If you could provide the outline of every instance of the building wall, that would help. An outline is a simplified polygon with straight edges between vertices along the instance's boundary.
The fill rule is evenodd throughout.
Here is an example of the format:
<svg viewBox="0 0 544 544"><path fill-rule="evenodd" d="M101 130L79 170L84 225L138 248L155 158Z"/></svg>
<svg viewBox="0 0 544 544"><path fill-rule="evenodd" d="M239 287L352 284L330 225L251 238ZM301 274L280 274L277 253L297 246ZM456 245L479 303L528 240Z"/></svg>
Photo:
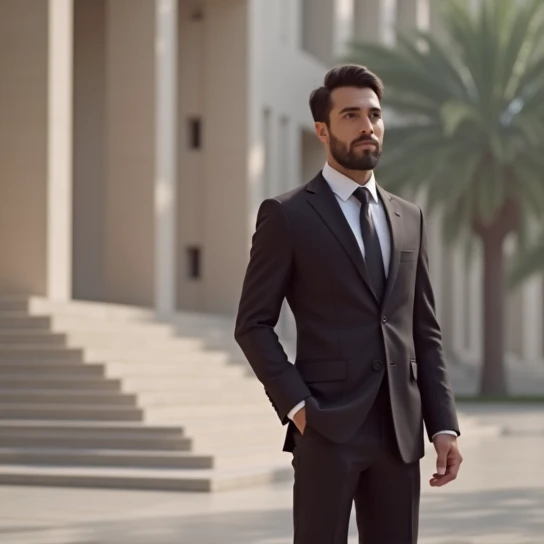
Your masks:
<svg viewBox="0 0 544 544"><path fill-rule="evenodd" d="M205 179L206 139L208 129L204 98L206 51L207 15L205 7L198 7L182 2L178 9L178 143L177 242L177 307L189 310L199 310L204 302L204 283L201 278L191 277L191 250L204 251L206 178ZM201 125L201 137L200 148L192 148L193 140L192 128L198 121Z"/></svg>
<svg viewBox="0 0 544 544"><path fill-rule="evenodd" d="M0 292L5 293L28 293L45 295L47 288L47 205L48 159L48 3L37 0L4 0L0 7L0 75L0 170L0 252L2 259L0 270Z"/></svg>
<svg viewBox="0 0 544 544"><path fill-rule="evenodd" d="M208 0L205 4L206 13L204 91L203 95L205 116L204 200L206 204L203 214L203 257L201 311L223 314L232 314L236 309L237 300L235 295L239 290L242 278L249 234L246 229L247 214L248 146L249 82L248 67L248 0Z"/></svg>
<svg viewBox="0 0 544 544"><path fill-rule="evenodd" d="M0 74L0 122L11 130L0 132L0 250L4 259L0 272L0 291L49 294L69 288L68 276L73 276L73 297L158 307L158 292L171 297L171 308L233 315L236 310L258 209L263 199L289 190L309 180L319 171L326 156L316 136L307 101L312 90L322 83L327 68L340 60L346 41L351 37L395 43L395 29L427 28L442 33L436 0L179 0L176 18L177 46L163 57L164 29L155 10L171 0L74 0L73 138L68 107L61 104L71 91L70 68L58 64L58 51L66 62L72 53L70 39L56 40L50 29L71 30L69 1L3 0L0 21ZM446 347L463 358L481 357L481 253L478 247L471 263L466 263L461 248L446 248L440 236L440 218L428 218L431 270ZM534 281L508 299L508 349L522 358L535 360L542 356L542 282ZM161 193L169 159L159 143L173 144L177 184L167 196ZM69 168L73 179L73 238L70 263L63 263L63 244L68 243L72 208L64 203L69 191L64 170ZM165 120L164 112L172 111L160 91L165 85L175 92L176 114ZM283 335L293 335L293 317L285 307L278 326ZM157 279L167 277L170 260L175 268L175 287L162 290ZM174 56L177 75L162 72ZM166 240L171 219L175 245ZM195 148L195 126L200 126L200 143ZM163 206L168 197L176 198L173 207ZM167 124L177 133L165 137ZM61 289L51 287L59 276ZM73 170L69 155L73 144Z"/></svg>

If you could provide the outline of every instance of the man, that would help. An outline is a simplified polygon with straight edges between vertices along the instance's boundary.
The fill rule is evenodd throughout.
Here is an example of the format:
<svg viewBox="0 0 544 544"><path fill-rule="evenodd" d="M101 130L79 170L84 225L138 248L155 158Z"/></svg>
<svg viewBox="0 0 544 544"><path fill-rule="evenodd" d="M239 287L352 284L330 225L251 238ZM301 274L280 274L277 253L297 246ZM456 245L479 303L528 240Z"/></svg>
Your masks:
<svg viewBox="0 0 544 544"><path fill-rule="evenodd" d="M385 191L376 184L373 172L380 158L384 133L381 105L383 85L379 78L363 66L347 65L329 71L322 86L312 93L310 103L317 135L326 149L327 161L322 171L305 186L261 203L237 318L235 336L283 423L289 423L284 449L294 453L294 544L346 544L351 507L354 501L361 544L412 544L417 542L420 490L419 462L424 453L423 421L437 452L437 472L430 481L431 486L442 486L456 478L462 459L457 447L458 421L445 364L429 274L424 219L420 208ZM284 298L289 302L297 324L297 353L294 365L289 362L274 331Z"/></svg>

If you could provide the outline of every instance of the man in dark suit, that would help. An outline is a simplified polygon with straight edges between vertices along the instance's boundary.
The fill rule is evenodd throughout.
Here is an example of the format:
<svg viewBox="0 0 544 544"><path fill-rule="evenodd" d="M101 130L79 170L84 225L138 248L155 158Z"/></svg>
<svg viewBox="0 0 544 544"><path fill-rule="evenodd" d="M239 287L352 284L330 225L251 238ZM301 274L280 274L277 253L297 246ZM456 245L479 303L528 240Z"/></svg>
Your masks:
<svg viewBox="0 0 544 544"><path fill-rule="evenodd" d="M424 217L419 207L388 193L376 184L373 172L381 154L384 131L381 108L383 85L379 78L363 66L349 65L335 68L326 75L324 85L312 92L310 103L317 135L327 151L327 161L322 171L306 185L281 196L265 200L260 207L237 317L235 336L284 425L289 423L284 449L293 452L295 544L346 544L351 507L354 501L361 544L413 544L417 542L420 490L419 463L424 454L423 421L437 452L437 471L430 481L431 486L442 486L456 478L462 459L457 446L459 430L453 396L447 375L429 273ZM295 365L290 363L274 331L285 297L294 315L297 328L297 347Z"/></svg>

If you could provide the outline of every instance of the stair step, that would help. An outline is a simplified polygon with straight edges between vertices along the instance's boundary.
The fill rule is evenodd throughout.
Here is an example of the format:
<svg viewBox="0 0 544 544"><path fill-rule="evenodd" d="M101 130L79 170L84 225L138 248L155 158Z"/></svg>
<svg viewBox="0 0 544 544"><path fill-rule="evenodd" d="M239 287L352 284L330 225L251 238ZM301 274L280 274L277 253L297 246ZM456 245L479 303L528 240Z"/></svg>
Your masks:
<svg viewBox="0 0 544 544"><path fill-rule="evenodd" d="M80 349L51 346L46 345L24 346L12 345L14 346L0 346L0 364L15 362L45 363L50 361L72 363L79 363L83 362L83 351Z"/></svg>
<svg viewBox="0 0 544 544"><path fill-rule="evenodd" d="M264 401L267 409L256 411L249 410L243 413L238 414L235 419L231 415L216 411L216 414L201 416L186 416L184 427L188 435L192 435L196 432L206 434L216 432L222 432L226 429L238 430L259 427L266 430L279 428L285 433L286 427L282 425L272 407ZM262 403L258 405L262 408Z"/></svg>
<svg viewBox="0 0 544 544"><path fill-rule="evenodd" d="M273 452L280 451L283 445L285 438L285 433L278 429L264 426L265 427L245 430L243 431L233 431L225 428L222 432L203 434L199 431L195 431L192 435L192 451L197 452L203 451L212 452L216 454L224 449L236 447L240 456L248 447L255 446L266 446L267 452Z"/></svg>
<svg viewBox="0 0 544 544"><path fill-rule="evenodd" d="M159 337L155 334L149 334L144 331L131 332L125 333L106 329L104 330L73 330L66 333L67 344L76 347L84 347L96 349L113 350L134 350L135 344L140 349L150 349L159 351L198 352L203 348L203 344L202 340L194 338L188 338L173 336L166 336L163 334Z"/></svg>
<svg viewBox="0 0 544 544"><path fill-rule="evenodd" d="M105 368L103 364L95 363L83 363L76 364L68 362L33 362L22 361L8 363L4 362L0 363L0 382L5 376L18 377L22 379L28 376L32 377L37 376L47 376L53 379L59 378L80 377L86 376L93 377L105 376Z"/></svg>
<svg viewBox="0 0 544 544"><path fill-rule="evenodd" d="M77 332L88 334L94 334L107 336L120 335L130 335L134 336L143 335L148 338L154 337L158 339L163 338L176 338L175 333L169 325L155 322L126 322L119 320L113 320L65 315L57 315L53 314L50 318L51 329L56 332L61 332L69 334Z"/></svg>
<svg viewBox="0 0 544 544"><path fill-rule="evenodd" d="M76 422L72 421L22 420L5 420L0 422L0 435L3 431L10 432L17 431L30 436L34 433L50 432L67 436L80 436L95 435L126 438L155 439L167 438L176 439L184 437L184 429L178 426L168 425L160 425L148 426L138 422L103 421L96 422L92 421Z"/></svg>
<svg viewBox="0 0 544 544"><path fill-rule="evenodd" d="M97 404L105 404L113 406L136 406L136 395L117 392L110 393L98 391L81 390L47 389L42 390L38 389L26 389L14 390L0 389L0 403L7 404L12 403L16 404L33 403L66 403Z"/></svg>
<svg viewBox="0 0 544 544"><path fill-rule="evenodd" d="M138 344L136 348L126 349L97 349L90 347L85 348L85 353L88 359L97 360L113 361L116 363L127 363L132 364L142 363L147 364L151 361L163 364L184 364L188 369L204 367L210 369L221 368L229 362L228 356L224 353L218 352L180 351L182 350L161 350L159 349L147 350Z"/></svg>
<svg viewBox="0 0 544 544"><path fill-rule="evenodd" d="M261 404L265 399L263 392L252 387L247 386L234 389L219 390L212 392L206 392L195 390L191 390L148 392L142 392L138 394L138 402L147 409L152 407L185 406L189 406L203 404L221 405L225 403L231 404L239 401L242 397L246 403L253 401L257 404Z"/></svg>
<svg viewBox="0 0 544 544"><path fill-rule="evenodd" d="M79 467L75 468L53 467L32 467L17 465L0 466L0 485L17 485L116 489L207 492L262 485L284 480L291 480L293 472L287 454L285 462L272 466L255 466L232 470L182 470L139 469L113 468L97 468Z"/></svg>
<svg viewBox="0 0 544 544"><path fill-rule="evenodd" d="M117 450L129 450L190 451L192 444L192 439L185 437L133 437L104 435L98 432L81 435L74 433L59 433L43 430L39 433L35 432L31 434L25 433L18 429L10 430L2 429L0 436L0 448L50 449L55 448L70 450L85 450L94 449Z"/></svg>
<svg viewBox="0 0 544 544"><path fill-rule="evenodd" d="M2 312L0 315L0 330L6 332L13 329L18 330L48 330L51 328L52 322L51 318L47 316L31 316L22 312Z"/></svg>
<svg viewBox="0 0 544 544"><path fill-rule="evenodd" d="M20 296L2 296L0 299L0 312L11 312L9 313L17 312L19 313L28 312L30 307L30 302L28 297Z"/></svg>
<svg viewBox="0 0 544 544"><path fill-rule="evenodd" d="M63 403L50 404L38 403L12 404L0 402L0 420L13 419L78 421L76 420L99 421L109 420L118 421L141 421L143 417L143 413L141 409L130 407L121 406L101 405L96 406L90 405L81 405L72 403L61 404Z"/></svg>
<svg viewBox="0 0 544 544"><path fill-rule="evenodd" d="M66 346L67 338L65 334L55 333L48 331L34 331L36 332L22 330L22 331L17 330L9 331L4 330L0 332L0 346L19 345L25 345L32 344L51 346Z"/></svg>
<svg viewBox="0 0 544 544"><path fill-rule="evenodd" d="M265 399L264 402L251 404L238 402L229 404L225 403L219 406L212 403L203 403L195 405L189 405L181 407L177 406L153 406L145 409L145 421L150 423L159 422L186 421L191 418L197 417L214 419L218 414L234 416L249 414L269 414L272 408Z"/></svg>
<svg viewBox="0 0 544 544"><path fill-rule="evenodd" d="M170 376L133 376L123 377L123 389L127 391L156 392L191 391L200 391L203 395L212 393L219 389L236 389L241 388L243 391L246 387L255 387L254 382L257 380L253 377L245 377L238 372L234 375L221 376L209 375L195 375L186 377L183 379L174 381ZM261 385L261 395L265 395L264 390Z"/></svg>
<svg viewBox="0 0 544 544"><path fill-rule="evenodd" d="M93 377L81 376L77 377L64 375L50 376L46 374L37 376L2 376L0 385L4 388L13 390L38 389L41 391L53 390L85 390L97 392L103 392L107 391L116 392L122 392L121 380L102 377Z"/></svg>
<svg viewBox="0 0 544 544"><path fill-rule="evenodd" d="M179 469L198 469L213 468L214 460L211 455L196 455L190 452L119 450L110 450L98 449L78 450L57 448L53 449L23 448L8 448L0 447L0 464L39 465L43 466L52 465L68 467L80 466L93 467L103 466L116 467Z"/></svg>
<svg viewBox="0 0 544 544"><path fill-rule="evenodd" d="M143 468L186 469L233 468L254 465L262 465L283 459L286 455L279 447L275 450L265 443L252 446L248 444L241 448L231 446L212 455L205 453L197 453L185 451L113 450L94 448L76 450L72 448L46 448L0 447L0 465L7 464L76 467L120 467Z"/></svg>
<svg viewBox="0 0 544 544"><path fill-rule="evenodd" d="M247 369L241 366L231 365L216 366L198 365L189 365L183 362L165 363L161 361L148 360L144 362L127 362L107 361L107 375L113 377L118 377L130 379L136 377L159 377L175 379L209 376L220 377L237 377L242 378L248 375Z"/></svg>

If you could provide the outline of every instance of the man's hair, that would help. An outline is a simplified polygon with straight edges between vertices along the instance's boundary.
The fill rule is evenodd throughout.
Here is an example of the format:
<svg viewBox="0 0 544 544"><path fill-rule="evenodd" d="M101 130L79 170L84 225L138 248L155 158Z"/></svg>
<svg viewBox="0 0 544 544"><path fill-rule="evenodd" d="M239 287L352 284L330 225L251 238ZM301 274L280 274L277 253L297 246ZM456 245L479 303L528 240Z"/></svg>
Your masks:
<svg viewBox="0 0 544 544"><path fill-rule="evenodd" d="M313 118L315 122L325 122L328 126L332 107L331 94L335 89L343 87L369 88L375 92L381 102L384 91L384 85L380 78L364 66L352 64L348 64L333 68L325 76L323 86L316 89L311 93L309 103Z"/></svg>

